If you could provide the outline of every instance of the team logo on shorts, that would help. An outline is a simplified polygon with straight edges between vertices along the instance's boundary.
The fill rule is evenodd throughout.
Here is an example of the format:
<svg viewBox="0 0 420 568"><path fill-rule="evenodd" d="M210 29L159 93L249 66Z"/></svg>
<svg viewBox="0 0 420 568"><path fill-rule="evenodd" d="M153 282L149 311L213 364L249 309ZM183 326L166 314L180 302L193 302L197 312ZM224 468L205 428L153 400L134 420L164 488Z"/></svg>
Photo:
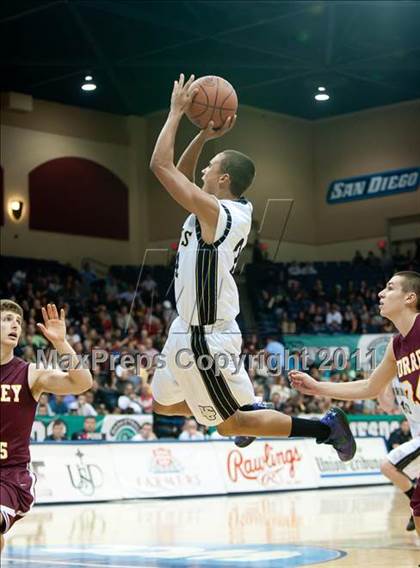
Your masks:
<svg viewBox="0 0 420 568"><path fill-rule="evenodd" d="M205 418L210 421L212 421L216 420L217 414L215 410L212 406L203 406L199 405L199 407L200 411L204 418Z"/></svg>

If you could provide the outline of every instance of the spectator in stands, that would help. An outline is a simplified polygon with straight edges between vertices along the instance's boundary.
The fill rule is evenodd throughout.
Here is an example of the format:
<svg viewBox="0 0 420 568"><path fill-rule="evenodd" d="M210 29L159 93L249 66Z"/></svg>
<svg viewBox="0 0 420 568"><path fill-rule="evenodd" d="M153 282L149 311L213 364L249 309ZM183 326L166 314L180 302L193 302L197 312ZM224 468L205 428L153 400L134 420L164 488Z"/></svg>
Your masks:
<svg viewBox="0 0 420 568"><path fill-rule="evenodd" d="M89 262L86 261L82 263L82 269L80 273L81 278L83 283L86 287L90 287L92 283L96 281L97 280L97 276L95 272L91 267Z"/></svg>
<svg viewBox="0 0 420 568"><path fill-rule="evenodd" d="M395 448L411 439L411 434L409 424L407 420L403 420L400 425L400 427L392 432L387 441L387 445L388 451L390 451Z"/></svg>
<svg viewBox="0 0 420 568"><path fill-rule="evenodd" d="M52 416L55 414L51 408L49 402L49 395L45 393L42 393L40 397L38 403L38 410L37 408L36 414L40 414L39 410L40 406L42 406L46 408L46 415L48 416Z"/></svg>
<svg viewBox="0 0 420 568"><path fill-rule="evenodd" d="M72 440L80 440L78 441L87 440L101 440L105 439L105 434L100 432L96 432L96 420L94 416L87 416L84 420L84 427L82 431L76 432L72 435Z"/></svg>
<svg viewBox="0 0 420 568"><path fill-rule="evenodd" d="M52 411L54 415L61 414L66 414L68 411L68 407L65 401L64 396L56 395L54 395L50 397L49 403L51 410Z"/></svg>
<svg viewBox="0 0 420 568"><path fill-rule="evenodd" d="M38 405L36 413L39 416L43 416L47 417L51 415L48 414L48 409L47 405L43 404L38 404Z"/></svg>
<svg viewBox="0 0 420 568"><path fill-rule="evenodd" d="M68 439L66 433L66 426L63 420L58 419L53 422L52 427L52 434L46 437L45 440L48 441L64 441Z"/></svg>
<svg viewBox="0 0 420 568"><path fill-rule="evenodd" d="M360 251L361 250L356 250L355 254L353 258L352 263L355 265L360 265L364 264L364 259Z"/></svg>
<svg viewBox="0 0 420 568"><path fill-rule="evenodd" d="M79 394L76 402L71 403L70 407L72 410L77 409L77 415L82 416L91 416L93 417L97 415L97 413L93 406L86 401L86 394Z"/></svg>
<svg viewBox="0 0 420 568"><path fill-rule="evenodd" d="M141 390L140 401L143 408L144 413L149 414L153 413L152 412L153 400L152 389L150 384L144 384L141 388Z"/></svg>
<svg viewBox="0 0 420 568"><path fill-rule="evenodd" d="M192 418L185 420L184 428L182 432L179 437L179 440L204 440L204 434L198 428L197 422Z"/></svg>
<svg viewBox="0 0 420 568"><path fill-rule="evenodd" d="M333 304L328 310L326 317L326 324L328 331L332 332L332 333L341 331L342 327L343 317L336 304Z"/></svg>
<svg viewBox="0 0 420 568"><path fill-rule="evenodd" d="M132 414L143 414L143 408L140 399L136 393L134 389L134 385L129 381L125 386L123 395L119 397L118 402L118 406L123 413Z"/></svg>
<svg viewBox="0 0 420 568"><path fill-rule="evenodd" d="M140 432L131 438L131 440L136 441L148 441L155 440L157 439L155 433L154 435L152 424L149 422L145 422L141 427Z"/></svg>

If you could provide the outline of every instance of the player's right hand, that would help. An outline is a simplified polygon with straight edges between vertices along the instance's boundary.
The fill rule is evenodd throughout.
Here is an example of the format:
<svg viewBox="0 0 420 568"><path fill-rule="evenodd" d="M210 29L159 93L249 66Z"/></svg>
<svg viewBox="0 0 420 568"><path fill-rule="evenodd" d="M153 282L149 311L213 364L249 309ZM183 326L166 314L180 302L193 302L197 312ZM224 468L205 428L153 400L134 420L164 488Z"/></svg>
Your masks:
<svg viewBox="0 0 420 568"><path fill-rule="evenodd" d="M201 130L201 135L207 140L218 138L224 135L232 129L236 123L237 115L235 115L227 118L225 122L221 128L217 129L214 128L214 121L210 121L205 129Z"/></svg>
<svg viewBox="0 0 420 568"><path fill-rule="evenodd" d="M293 388L297 390L303 394L310 395L319 395L319 382L314 379L309 375L305 373L298 371L290 371L288 375L291 384Z"/></svg>

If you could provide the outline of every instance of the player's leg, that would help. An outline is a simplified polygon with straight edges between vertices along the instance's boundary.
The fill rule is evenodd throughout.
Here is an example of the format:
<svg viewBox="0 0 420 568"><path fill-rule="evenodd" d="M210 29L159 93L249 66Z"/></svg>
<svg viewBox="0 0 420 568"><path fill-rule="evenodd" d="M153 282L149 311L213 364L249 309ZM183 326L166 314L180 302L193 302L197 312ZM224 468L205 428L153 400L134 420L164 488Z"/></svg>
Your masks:
<svg viewBox="0 0 420 568"><path fill-rule="evenodd" d="M420 477L419 477L413 494L410 501L410 505L412 509L416 530L418 535L420 536Z"/></svg>
<svg viewBox="0 0 420 568"><path fill-rule="evenodd" d="M400 489L405 493L409 492L411 489L414 491L413 483L405 474L400 472L387 458L381 463L381 470L382 474L390 480L394 485ZM409 499L412 495L408 495Z"/></svg>
<svg viewBox="0 0 420 568"><path fill-rule="evenodd" d="M5 532L6 522L4 517L2 513L0 511L0 553L2 552L5 544L5 541L3 536L3 532Z"/></svg>
<svg viewBox="0 0 420 568"><path fill-rule="evenodd" d="M414 492L415 486L412 480L418 477L420 468L420 438L416 437L411 440L402 444L391 450L381 465L381 472L397 487L406 495L408 499L411 499ZM406 529L410 531L415 529L413 516L410 516Z"/></svg>
<svg viewBox="0 0 420 568"><path fill-rule="evenodd" d="M153 405L153 410L155 413L167 416L192 416L191 411L185 401L185 397L174 370L174 359L177 347L177 336L170 333L162 351L164 365L156 369L152 381ZM176 319L171 328L176 324Z"/></svg>
<svg viewBox="0 0 420 568"><path fill-rule="evenodd" d="M243 411L239 410L226 420L218 425L217 429L220 434L226 436L276 437L308 437L315 438L318 443L325 443L333 445L342 461L348 461L353 458L356 450L356 445L344 413L339 408L332 408L321 420L303 419L289 416L274 410L265 409L254 411Z"/></svg>
<svg viewBox="0 0 420 568"><path fill-rule="evenodd" d="M165 405L161 404L155 400L153 402L153 410L155 413L167 416L182 416L189 417L193 415L193 414L187 403L184 401L177 403L169 405Z"/></svg>

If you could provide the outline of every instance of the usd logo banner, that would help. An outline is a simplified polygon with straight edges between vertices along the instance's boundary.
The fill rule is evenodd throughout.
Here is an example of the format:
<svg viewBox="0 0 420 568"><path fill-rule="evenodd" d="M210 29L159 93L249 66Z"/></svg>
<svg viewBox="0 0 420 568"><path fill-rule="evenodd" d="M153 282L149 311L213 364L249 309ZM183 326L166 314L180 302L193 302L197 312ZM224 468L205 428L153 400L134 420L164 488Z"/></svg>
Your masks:
<svg viewBox="0 0 420 568"><path fill-rule="evenodd" d="M377 197L381 197L406 192L416 191L419 185L420 179L420 168L410 168L408 169L391 171L333 181L330 185L327 196L327 202L330 204L343 203L352 201Z"/></svg>

